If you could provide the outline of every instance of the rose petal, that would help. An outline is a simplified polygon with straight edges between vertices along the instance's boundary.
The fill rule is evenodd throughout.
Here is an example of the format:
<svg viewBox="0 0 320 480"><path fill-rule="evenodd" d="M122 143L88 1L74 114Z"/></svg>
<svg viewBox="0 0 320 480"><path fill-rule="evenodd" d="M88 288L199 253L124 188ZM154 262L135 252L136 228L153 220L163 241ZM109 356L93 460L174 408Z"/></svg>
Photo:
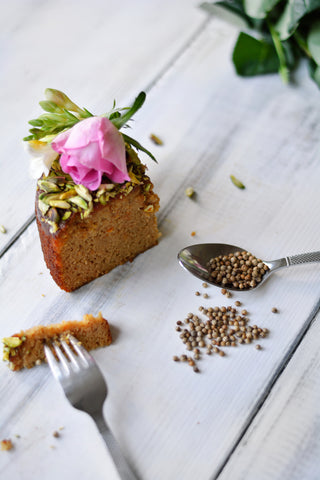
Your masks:
<svg viewBox="0 0 320 480"><path fill-rule="evenodd" d="M73 179L76 183L81 183L86 186L91 190L98 189L101 181L102 175L106 174L111 181L118 183L131 180L127 171L125 145L122 135L109 119L102 117L91 117L77 123L74 127L58 135L52 143L52 148L56 151L61 154L60 163L63 171L70 174Z"/></svg>

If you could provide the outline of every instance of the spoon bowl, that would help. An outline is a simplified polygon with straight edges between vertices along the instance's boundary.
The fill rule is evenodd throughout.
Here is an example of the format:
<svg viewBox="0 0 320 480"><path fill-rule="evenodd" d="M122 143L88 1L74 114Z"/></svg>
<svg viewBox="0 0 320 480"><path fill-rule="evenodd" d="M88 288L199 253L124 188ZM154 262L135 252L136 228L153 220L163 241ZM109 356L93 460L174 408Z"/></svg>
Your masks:
<svg viewBox="0 0 320 480"><path fill-rule="evenodd" d="M265 282L273 272L281 268L287 267L300 264L309 263L320 262L320 251L301 254L270 261L261 260L268 268L258 283L254 287L242 288L238 288L231 285L224 285L213 280L210 274L210 270L208 266L211 259L224 255L237 252L247 252L247 250L233 245L216 243L206 243L193 245L183 248L178 254L178 261L183 268L201 280L221 288L225 288L229 290L238 291L244 291L253 290L257 288Z"/></svg>

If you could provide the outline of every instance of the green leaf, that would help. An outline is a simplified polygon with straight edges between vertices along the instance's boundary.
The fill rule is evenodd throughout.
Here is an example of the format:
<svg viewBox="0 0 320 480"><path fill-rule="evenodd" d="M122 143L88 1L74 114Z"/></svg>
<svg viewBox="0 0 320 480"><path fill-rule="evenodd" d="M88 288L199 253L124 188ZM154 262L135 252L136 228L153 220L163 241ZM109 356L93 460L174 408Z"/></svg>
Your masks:
<svg viewBox="0 0 320 480"><path fill-rule="evenodd" d="M33 119L28 122L31 125L35 127L42 127L43 125L43 121L39 118L37 119Z"/></svg>
<svg viewBox="0 0 320 480"><path fill-rule="evenodd" d="M112 121L113 119L121 117L121 113L118 111L116 111L112 113L109 116L109 120Z"/></svg>
<svg viewBox="0 0 320 480"><path fill-rule="evenodd" d="M282 14L276 23L275 27L279 34L281 40L285 40L289 38L294 32L297 28L301 19L308 14L313 11L320 8L320 4L319 0L288 0Z"/></svg>
<svg viewBox="0 0 320 480"><path fill-rule="evenodd" d="M320 88L320 66L315 63L312 59L310 59L309 64L309 69L311 78L313 79L319 88Z"/></svg>
<svg viewBox="0 0 320 480"><path fill-rule="evenodd" d="M243 5L244 3L244 9L247 15L253 18L260 19L265 18L275 5L281 1L279 0L244 0Z"/></svg>
<svg viewBox="0 0 320 480"><path fill-rule="evenodd" d="M44 111L51 113L60 113L64 110L52 101L40 101L39 104Z"/></svg>
<svg viewBox="0 0 320 480"><path fill-rule="evenodd" d="M243 32L241 32L238 37L233 53L233 57L232 57L237 73L242 76L252 76L261 74L274 73L278 71L280 64L274 45L266 40L259 40Z"/></svg>
<svg viewBox="0 0 320 480"><path fill-rule="evenodd" d="M129 107L125 113L119 117L115 118L112 118L112 123L119 129L126 124L131 117L141 108L145 100L146 96L145 92L140 92L140 93L136 98L134 102L131 107Z"/></svg>
<svg viewBox="0 0 320 480"><path fill-rule="evenodd" d="M246 13L243 7L243 0L220 0L222 1L210 2L204 2L200 4L200 8L212 15L217 16L229 22L234 24L239 25L239 19L245 22L244 26L242 21L241 29L247 26L251 27L253 26L250 17Z"/></svg>
<svg viewBox="0 0 320 480"><path fill-rule="evenodd" d="M142 151L148 155L153 160L157 163L157 161L156 159L151 152L144 148L139 142L125 134L122 133L125 142L126 142L131 145L137 149Z"/></svg>
<svg viewBox="0 0 320 480"><path fill-rule="evenodd" d="M95 116L89 111L85 108L83 108L83 112L84 112L86 113L81 113L81 117L83 118L87 118Z"/></svg>
<svg viewBox="0 0 320 480"><path fill-rule="evenodd" d="M318 65L320 65L320 20L319 20L312 24L311 28L307 37L307 43L309 51L314 60L317 64Z"/></svg>

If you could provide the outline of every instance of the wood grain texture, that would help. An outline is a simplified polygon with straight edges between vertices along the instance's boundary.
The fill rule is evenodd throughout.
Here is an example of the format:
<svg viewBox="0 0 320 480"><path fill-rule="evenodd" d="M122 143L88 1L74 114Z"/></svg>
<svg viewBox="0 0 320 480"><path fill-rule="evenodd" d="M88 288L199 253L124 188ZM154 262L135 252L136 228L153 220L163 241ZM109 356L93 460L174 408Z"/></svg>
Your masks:
<svg viewBox="0 0 320 480"><path fill-rule="evenodd" d="M297 479L315 480L319 478L320 438L319 434L320 422L319 407L320 397L319 374L320 360L318 344L320 327L319 314L314 319L311 327L283 372L270 395L243 438L220 476L219 480L233 478L250 480L258 478L262 480Z"/></svg>
<svg viewBox="0 0 320 480"><path fill-rule="evenodd" d="M318 187L320 168L317 156L319 149L319 124L318 93L303 68L298 72L297 86L284 86L276 75L245 80L235 76L229 58L236 32L225 24L213 20L197 35L151 89L144 109L138 113L131 133L156 154L158 165L148 161L149 172L161 201L159 220L162 238L158 246L138 257L133 263L124 265L71 294L60 291L51 279L42 258L36 227L33 223L1 259L0 305L4 305L0 323L2 337L32 325L66 320L101 310L112 326L115 340L111 346L93 353L108 381L109 395L104 409L107 420L141 480L210 479L216 477L269 393L276 377L307 329L310 315L317 308L320 294L319 265L300 266L276 273L260 290L234 295L228 302L215 287L207 289L208 299L196 297L194 291L202 290L201 283L180 268L176 259L177 252L187 244L212 241L237 244L266 259L318 249L319 202ZM49 480L68 473L70 480L98 478L113 478L111 462L90 419L71 409L45 366L15 374L0 365L1 431L4 437L20 434L13 457L0 455L0 472L14 478L33 479L38 472ZM188 312L198 313L199 305L233 304L236 299L242 300L252 322L270 330L270 336L261 342L263 349L258 351L252 344L226 350L226 357L203 355L198 376L188 366L174 363L171 356L185 352L175 328L176 320L183 320ZM64 424L64 433L51 450L51 431ZM247 186L245 190L238 190L228 178L232 172ZM165 145L157 148L148 140L151 132L161 136ZM297 429L291 441L298 447L306 431ZM184 194L187 186L193 186L197 196L192 200ZM42 459L35 473L34 457ZM315 382L313 394L317 399L319 386ZM279 307L279 315L270 313L273 306ZM53 397L56 407L49 409Z"/></svg>

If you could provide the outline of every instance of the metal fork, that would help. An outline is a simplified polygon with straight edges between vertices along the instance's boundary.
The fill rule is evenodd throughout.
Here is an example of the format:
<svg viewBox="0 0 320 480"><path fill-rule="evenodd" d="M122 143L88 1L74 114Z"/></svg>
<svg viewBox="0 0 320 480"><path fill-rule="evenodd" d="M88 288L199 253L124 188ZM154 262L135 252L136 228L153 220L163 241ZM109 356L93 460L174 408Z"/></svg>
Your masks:
<svg viewBox="0 0 320 480"><path fill-rule="evenodd" d="M93 418L108 448L120 476L121 480L137 480L137 478L131 469L122 453L118 444L112 433L104 420L102 408L107 395L107 388L105 380L101 372L94 359L78 341L75 337L68 336L68 340L76 352L76 355L65 340L59 339L60 347L52 342L52 346L59 360L57 360L51 349L48 345L44 345L45 354L54 377L58 380L62 387L67 398L74 407L87 413Z"/></svg>

